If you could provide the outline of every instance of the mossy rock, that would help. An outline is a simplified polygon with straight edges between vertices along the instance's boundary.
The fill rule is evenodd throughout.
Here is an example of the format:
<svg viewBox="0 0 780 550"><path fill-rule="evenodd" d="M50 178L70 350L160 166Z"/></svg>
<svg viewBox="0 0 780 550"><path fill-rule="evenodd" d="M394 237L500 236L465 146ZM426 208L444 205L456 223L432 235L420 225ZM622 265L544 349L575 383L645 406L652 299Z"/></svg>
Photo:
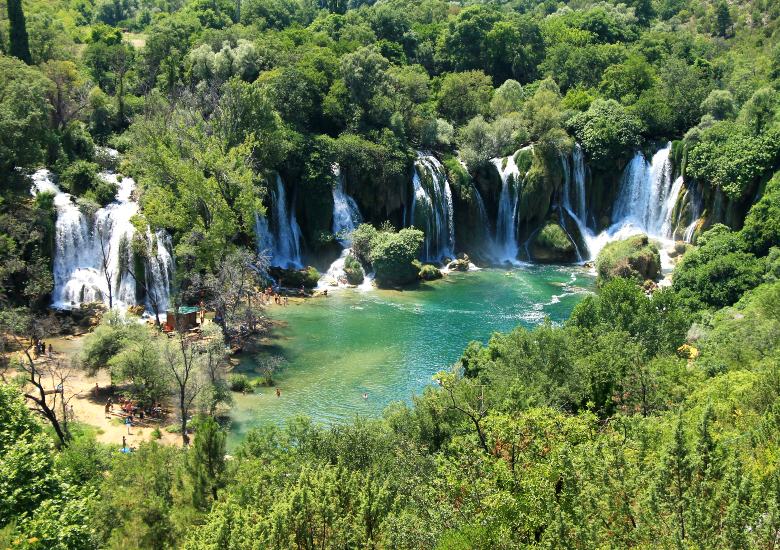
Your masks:
<svg viewBox="0 0 780 550"><path fill-rule="evenodd" d="M623 240L613 242L606 245L599 254L596 264L599 285L617 277L624 278L631 278L641 282L648 280L654 281L660 279L661 267L660 255L656 245L648 240L647 235L636 235Z"/></svg>
<svg viewBox="0 0 780 550"><path fill-rule="evenodd" d="M419 274L420 279L427 281L439 279L443 276L441 271L435 266L431 264L426 264L421 267Z"/></svg>
<svg viewBox="0 0 780 550"><path fill-rule="evenodd" d="M563 228L555 222L548 222L536 235L533 240L531 248L531 252L534 260L538 262L547 263L566 263L575 261L577 258L576 247Z"/></svg>
<svg viewBox="0 0 780 550"><path fill-rule="evenodd" d="M269 273L275 280L279 282L281 286L289 288L298 288L301 286L308 289L315 288L321 276L317 269L311 266L307 267L299 270L293 269L285 269L277 267L270 268Z"/></svg>

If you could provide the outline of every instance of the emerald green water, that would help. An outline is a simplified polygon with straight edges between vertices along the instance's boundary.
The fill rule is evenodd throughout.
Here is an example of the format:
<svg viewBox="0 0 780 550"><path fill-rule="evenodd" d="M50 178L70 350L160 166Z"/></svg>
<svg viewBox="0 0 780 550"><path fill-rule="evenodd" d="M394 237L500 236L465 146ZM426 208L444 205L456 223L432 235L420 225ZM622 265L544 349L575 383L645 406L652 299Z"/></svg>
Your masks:
<svg viewBox="0 0 780 550"><path fill-rule="evenodd" d="M276 397L274 388L260 387L254 394L236 395L232 413L231 444L235 444L251 428L267 423L281 424L295 416L306 414L318 422L328 423L361 415L378 415L391 401L408 400L431 382L434 374L457 360L465 347L472 340L486 341L494 331L509 331L518 325L534 326L548 317L555 323L566 319L574 306L594 285L594 278L580 267L528 266L511 270L486 269L474 272L450 274L443 279L406 291L385 291L333 290L329 296L291 303L288 307L272 307L270 315L284 324L275 331L262 353L281 355L287 360L284 369L274 377L282 397ZM254 357L244 357L238 371L256 376Z"/></svg>

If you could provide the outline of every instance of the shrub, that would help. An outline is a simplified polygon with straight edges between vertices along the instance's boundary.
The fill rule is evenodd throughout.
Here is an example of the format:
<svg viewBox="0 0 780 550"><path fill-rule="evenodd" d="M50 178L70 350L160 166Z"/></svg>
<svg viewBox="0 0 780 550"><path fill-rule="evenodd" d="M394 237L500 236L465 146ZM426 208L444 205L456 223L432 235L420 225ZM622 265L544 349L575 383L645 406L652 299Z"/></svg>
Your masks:
<svg viewBox="0 0 780 550"><path fill-rule="evenodd" d="M646 235L638 235L622 240L613 242L606 245L599 254L596 263L599 286L615 278L630 278L641 282L649 279L654 280L659 277L661 265L659 252L655 244L651 243Z"/></svg>
<svg viewBox="0 0 780 550"><path fill-rule="evenodd" d="M718 224L698 237L699 247L686 253L674 272L673 287L688 304L690 309L713 308L721 308L735 303L747 291L759 285L763 280L765 272L764 262L745 250L745 244L738 233L734 233L726 227Z"/></svg>
<svg viewBox="0 0 780 550"><path fill-rule="evenodd" d="M364 279L364 274L363 269L359 261L351 254L346 257L344 264L344 270L347 280L350 285L358 285L362 283Z"/></svg>
<svg viewBox="0 0 780 550"><path fill-rule="evenodd" d="M377 229L373 226L369 224L362 224L354 230L351 236L351 245L352 253L358 261L366 265L371 265L370 256L371 244L377 234Z"/></svg>
<svg viewBox="0 0 780 550"><path fill-rule="evenodd" d="M561 226L553 222L549 222L536 235L533 242L533 256L535 260L545 262L563 262L575 260L576 252L574 244Z"/></svg>
<svg viewBox="0 0 780 550"><path fill-rule="evenodd" d="M418 275L418 269L414 263L419 254L424 238L423 232L413 228L405 228L397 233L387 232L379 232L373 240L371 248L371 263L375 272L377 284L381 286L390 286L407 284L416 280Z"/></svg>
<svg viewBox="0 0 780 550"><path fill-rule="evenodd" d="M81 160L72 163L63 170L61 174L61 180L65 187L72 195L80 195L84 193L95 186L98 181L97 175L98 167L96 163Z"/></svg>
<svg viewBox="0 0 780 550"><path fill-rule="evenodd" d="M159 428L155 428L150 434L152 439L158 440L162 438L162 434Z"/></svg>
<svg viewBox="0 0 780 550"><path fill-rule="evenodd" d="M638 118L626 111L624 107L615 100L599 100L594 101L586 112L575 115L571 120L570 125L577 139L581 143L594 164L601 164L611 162L630 153L639 143L639 137L642 131L642 124Z"/></svg>
<svg viewBox="0 0 780 550"><path fill-rule="evenodd" d="M115 200L118 187L118 185L112 182L107 181L101 178L97 178L92 187L85 193L85 197L91 199L102 207L103 207Z"/></svg>
<svg viewBox="0 0 780 550"><path fill-rule="evenodd" d="M777 173L767 184L762 197L750 210L745 220L741 234L749 250L760 256L764 255L769 251L770 247L780 245L780 173Z"/></svg>
<svg viewBox="0 0 780 550"><path fill-rule="evenodd" d="M249 379L245 374L236 373L232 373L228 375L228 384L231 390L235 392L252 392L252 386Z"/></svg>
<svg viewBox="0 0 780 550"><path fill-rule="evenodd" d="M317 269L311 266L299 270L291 269L286 269L274 267L269 270L270 275L281 282L282 285L289 288L298 288L302 286L310 289L316 287L321 276Z"/></svg>

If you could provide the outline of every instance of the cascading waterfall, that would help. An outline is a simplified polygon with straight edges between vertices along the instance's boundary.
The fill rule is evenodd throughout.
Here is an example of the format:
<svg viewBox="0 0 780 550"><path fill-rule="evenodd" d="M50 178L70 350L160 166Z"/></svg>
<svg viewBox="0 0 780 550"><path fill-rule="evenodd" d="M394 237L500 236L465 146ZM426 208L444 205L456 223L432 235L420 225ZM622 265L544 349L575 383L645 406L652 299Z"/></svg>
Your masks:
<svg viewBox="0 0 780 550"><path fill-rule="evenodd" d="M671 150L671 142L656 152L649 163L641 153L637 152L624 172L618 197L613 210L613 224L631 224L649 235L666 238L672 236L666 233L669 225L667 222L677 197L675 189L678 194L682 184L681 180L677 186L671 181L672 167L669 157Z"/></svg>
<svg viewBox="0 0 780 550"><path fill-rule="evenodd" d="M518 187L520 180L519 169L516 164L514 154L506 158L496 158L491 160L501 177L502 185L499 201L496 223L496 233L494 241L494 256L496 261L515 263L518 257L519 249L517 238L517 213L519 197Z"/></svg>
<svg viewBox="0 0 780 550"><path fill-rule="evenodd" d="M339 166L334 164L333 171L335 178L335 184L332 188L333 203L333 213L332 232L337 238L343 249L340 255L329 267L318 282L318 288L339 287L347 287L347 279L344 269L345 260L351 254L350 243L350 234L363 220L356 202L345 190L344 179Z"/></svg>
<svg viewBox="0 0 780 550"><path fill-rule="evenodd" d="M702 198L693 188L689 192L689 201L691 216L691 221L685 229L683 233L683 238L686 243L691 243L695 232L699 224L703 209Z"/></svg>
<svg viewBox="0 0 780 550"><path fill-rule="evenodd" d="M344 188L344 179L339 166L334 164L333 170L335 178L335 184L332 188L332 195L334 204L333 213L332 231L339 239L342 244L348 243L349 239L348 234L355 229L363 220L356 202L352 197L347 194Z"/></svg>
<svg viewBox="0 0 780 550"><path fill-rule="evenodd" d="M257 248L262 253L266 253L271 256L270 261L274 265L286 268L302 268L300 245L301 237L301 231L296 219L293 203L288 209L285 187L281 177L277 174L275 180L276 189L271 191L272 217L270 225L266 217L257 213L255 217L255 232Z"/></svg>
<svg viewBox="0 0 780 550"><path fill-rule="evenodd" d="M574 211L578 218L587 224L587 214L585 181L586 179L586 168L584 160L584 152L579 144L575 144L572 154L572 164L576 196L576 209Z"/></svg>
<svg viewBox="0 0 780 550"><path fill-rule="evenodd" d="M452 196L450 186L443 167L439 161L434 156L418 152L418 158L414 166L413 179L413 196L409 224L424 231L425 235L423 254L423 259L427 261L439 261L446 257L453 257L455 247L455 235ZM424 182L421 176L422 171L427 177Z"/></svg>
<svg viewBox="0 0 780 550"><path fill-rule="evenodd" d="M97 210L91 218L85 215L73 201L71 195L61 191L53 181L50 171L40 170L33 175L33 194L48 192L54 194L54 202L57 212L53 266L54 286L52 306L59 309L71 309L83 303L99 301L109 304L109 294L115 308L125 308L136 303L136 282L130 271L133 261L131 243L136 231L130 219L138 212L138 204L131 198L136 183L130 178L119 178L115 173L101 172L100 177L118 186L116 200L108 205ZM153 239L147 228L147 244L144 286L147 290L146 305L150 310L157 306L158 311L164 311L168 304L173 264L167 234L159 231Z"/></svg>
<svg viewBox="0 0 780 550"><path fill-rule="evenodd" d="M637 152L623 172L619 191L613 208L612 225L597 236L587 225L587 208L585 202L580 202L580 197L584 197L585 168L580 149L576 148L572 154L572 168L564 166L564 187L562 207L577 225L587 248L587 257L592 260L608 242L641 233L665 242L673 238L674 228L672 214L684 184L682 177L672 180L672 165L670 160L671 142L657 151L649 163L641 152ZM577 196L577 207L572 206L572 195Z"/></svg>

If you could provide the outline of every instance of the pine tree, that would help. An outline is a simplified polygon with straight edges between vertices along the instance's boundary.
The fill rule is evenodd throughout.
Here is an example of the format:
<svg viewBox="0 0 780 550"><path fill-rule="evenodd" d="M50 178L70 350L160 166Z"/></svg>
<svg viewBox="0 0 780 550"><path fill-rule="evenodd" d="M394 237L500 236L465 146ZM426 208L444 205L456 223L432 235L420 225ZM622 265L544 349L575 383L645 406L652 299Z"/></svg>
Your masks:
<svg viewBox="0 0 780 550"><path fill-rule="evenodd" d="M22 6L22 0L7 0L7 7L10 30L10 55L20 59L29 65L32 64L24 13Z"/></svg>
<svg viewBox="0 0 780 550"><path fill-rule="evenodd" d="M717 35L723 37L727 37L733 24L728 4L724 1L721 1L716 8L716 27Z"/></svg>

